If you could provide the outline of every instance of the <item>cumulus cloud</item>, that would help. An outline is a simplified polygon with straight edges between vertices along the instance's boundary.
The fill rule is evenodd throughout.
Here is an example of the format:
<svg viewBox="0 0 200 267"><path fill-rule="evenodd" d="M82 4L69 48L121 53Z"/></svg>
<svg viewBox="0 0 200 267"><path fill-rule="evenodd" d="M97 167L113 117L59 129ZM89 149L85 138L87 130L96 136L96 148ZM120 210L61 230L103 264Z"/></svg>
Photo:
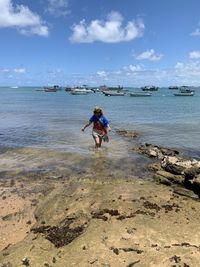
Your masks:
<svg viewBox="0 0 200 267"><path fill-rule="evenodd" d="M131 72L141 71L142 69L143 68L139 65L128 65L130 66L125 66L122 68L126 71L133 71Z"/></svg>
<svg viewBox="0 0 200 267"><path fill-rule="evenodd" d="M106 77L107 75L108 74L104 71L98 71L97 74L99 77Z"/></svg>
<svg viewBox="0 0 200 267"><path fill-rule="evenodd" d="M200 78L200 61L190 61L192 62L187 62L185 63L181 62L177 62L177 64L175 66L175 70L173 74L174 75L176 76L180 83L183 83L188 84L186 83L193 85L199 85L200 81L199 76Z"/></svg>
<svg viewBox="0 0 200 267"><path fill-rule="evenodd" d="M199 59L200 57L200 51L193 51L189 53L189 58L192 59Z"/></svg>
<svg viewBox="0 0 200 267"><path fill-rule="evenodd" d="M26 69L24 68L1 68L0 71L2 73L11 73L9 74L13 73L17 73L21 74L22 73L26 73Z"/></svg>
<svg viewBox="0 0 200 267"><path fill-rule="evenodd" d="M129 41L142 36L145 27L142 20L130 21L123 27L123 17L119 12L113 11L108 14L106 21L96 19L96 20L91 21L89 25L86 24L85 20L80 21L80 23L73 25L72 30L73 32L70 38L70 42L81 43L91 43L97 41L109 43L116 43L120 42Z"/></svg>
<svg viewBox="0 0 200 267"><path fill-rule="evenodd" d="M30 35L34 34L47 37L49 33L48 28L39 16L31 11L27 6L21 5L16 5L16 7L13 5L12 0L0 0L0 28L7 28L9 27L18 29L20 33L28 35L29 34Z"/></svg>
<svg viewBox="0 0 200 267"><path fill-rule="evenodd" d="M24 68L15 68L13 71L16 73L25 73L26 71L26 69Z"/></svg>
<svg viewBox="0 0 200 267"><path fill-rule="evenodd" d="M68 0L48 0L48 5L46 9L46 13L47 12L52 15L56 17L63 16L64 16L70 13L70 11L68 9Z"/></svg>
<svg viewBox="0 0 200 267"><path fill-rule="evenodd" d="M154 50L155 49L152 49L145 51L140 54L136 55L132 55L138 60L144 60L155 61L159 61L163 56L163 54L156 54Z"/></svg>

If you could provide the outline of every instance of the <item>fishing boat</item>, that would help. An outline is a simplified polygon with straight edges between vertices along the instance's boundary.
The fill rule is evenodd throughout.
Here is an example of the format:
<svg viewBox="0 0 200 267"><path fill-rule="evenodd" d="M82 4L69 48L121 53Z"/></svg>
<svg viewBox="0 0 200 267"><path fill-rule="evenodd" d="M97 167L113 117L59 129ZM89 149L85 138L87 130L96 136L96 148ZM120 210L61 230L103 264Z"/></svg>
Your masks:
<svg viewBox="0 0 200 267"><path fill-rule="evenodd" d="M60 88L58 85L56 85L52 86L54 87L44 87L44 91L47 92L56 92L61 89Z"/></svg>
<svg viewBox="0 0 200 267"><path fill-rule="evenodd" d="M107 90L112 91L121 91L123 88L124 87L119 85L116 87L108 87Z"/></svg>
<svg viewBox="0 0 200 267"><path fill-rule="evenodd" d="M152 93L150 92L134 92L130 93L130 96L133 97L143 97L152 96Z"/></svg>
<svg viewBox="0 0 200 267"><path fill-rule="evenodd" d="M187 87L183 87L179 89L179 92L175 93L174 96L193 96L195 93L194 89L191 89Z"/></svg>
<svg viewBox="0 0 200 267"><path fill-rule="evenodd" d="M72 95L86 95L90 93L93 93L93 91L89 89L83 88L72 88L70 92Z"/></svg>
<svg viewBox="0 0 200 267"><path fill-rule="evenodd" d="M140 88L144 91L157 91L158 89L158 87L151 85L153 86L146 86Z"/></svg>
<svg viewBox="0 0 200 267"><path fill-rule="evenodd" d="M168 88L171 90L178 90L180 88L177 86L169 86Z"/></svg>
<svg viewBox="0 0 200 267"><path fill-rule="evenodd" d="M178 92L173 95L175 96L193 96L194 94L194 92Z"/></svg>
<svg viewBox="0 0 200 267"><path fill-rule="evenodd" d="M126 94L124 92L111 90L105 90L107 91L103 91L103 94L106 96L123 96Z"/></svg>

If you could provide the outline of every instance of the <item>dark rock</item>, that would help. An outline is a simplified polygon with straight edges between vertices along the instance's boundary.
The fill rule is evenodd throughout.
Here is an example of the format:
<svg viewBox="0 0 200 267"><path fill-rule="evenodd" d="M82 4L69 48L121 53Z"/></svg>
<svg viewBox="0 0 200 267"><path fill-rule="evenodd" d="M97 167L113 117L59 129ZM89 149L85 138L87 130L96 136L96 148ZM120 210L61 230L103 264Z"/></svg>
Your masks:
<svg viewBox="0 0 200 267"><path fill-rule="evenodd" d="M29 259L28 258L24 258L23 260L22 258L22 265L26 266L30 266Z"/></svg>
<svg viewBox="0 0 200 267"><path fill-rule="evenodd" d="M178 165L172 164L167 164L164 169L168 172L169 172L176 175L181 175L183 173L184 169L184 167Z"/></svg>
<svg viewBox="0 0 200 267"><path fill-rule="evenodd" d="M196 175L200 174L200 168L198 167L193 167L186 169L184 172L185 178L186 180L190 180L194 178Z"/></svg>
<svg viewBox="0 0 200 267"><path fill-rule="evenodd" d="M169 259L171 260L169 261L174 261L176 263L180 263L181 261L181 257L175 255Z"/></svg>

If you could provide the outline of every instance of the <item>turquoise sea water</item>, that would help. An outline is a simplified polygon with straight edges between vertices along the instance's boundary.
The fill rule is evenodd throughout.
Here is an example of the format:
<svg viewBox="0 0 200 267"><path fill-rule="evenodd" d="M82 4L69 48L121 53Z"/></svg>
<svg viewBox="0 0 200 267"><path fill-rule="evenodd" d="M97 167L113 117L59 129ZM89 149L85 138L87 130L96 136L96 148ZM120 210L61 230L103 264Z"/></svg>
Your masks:
<svg viewBox="0 0 200 267"><path fill-rule="evenodd" d="M94 93L86 95L72 95L62 90L55 93L36 91L37 87L27 88L24 87L15 89L11 88L0 88L0 112L1 116L0 131L0 147L3 152L6 148L19 149L25 148L34 149L41 149L44 151L48 151L76 153L83 155L94 153L92 136L90 127L83 134L80 129L88 120L92 114L93 107L97 105L102 107L105 115L110 121L112 131L110 135L110 144L103 144L105 151L113 157L126 154L128 146L115 132L116 129L127 129L141 132L140 143L146 142L187 151L191 155L200 159L200 89L197 88L195 96L189 97L177 97L172 94L176 91L165 88L161 88L150 97L130 97L128 93L124 96L109 97L105 96L101 93ZM138 89L129 89L134 91L138 91Z"/></svg>

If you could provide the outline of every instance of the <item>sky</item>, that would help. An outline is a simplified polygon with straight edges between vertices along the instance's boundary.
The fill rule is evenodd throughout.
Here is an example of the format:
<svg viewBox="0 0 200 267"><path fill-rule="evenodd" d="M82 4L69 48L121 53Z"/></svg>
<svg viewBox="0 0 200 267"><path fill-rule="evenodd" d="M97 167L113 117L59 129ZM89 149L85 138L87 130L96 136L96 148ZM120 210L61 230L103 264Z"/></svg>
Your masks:
<svg viewBox="0 0 200 267"><path fill-rule="evenodd" d="M92 86L97 86L105 84L109 86L116 86L120 85L134 87L149 85L163 86L182 85L200 86L200 0L194 0L74 0L0 0L0 86L43 86L57 84L61 86L73 86L85 84Z"/></svg>

